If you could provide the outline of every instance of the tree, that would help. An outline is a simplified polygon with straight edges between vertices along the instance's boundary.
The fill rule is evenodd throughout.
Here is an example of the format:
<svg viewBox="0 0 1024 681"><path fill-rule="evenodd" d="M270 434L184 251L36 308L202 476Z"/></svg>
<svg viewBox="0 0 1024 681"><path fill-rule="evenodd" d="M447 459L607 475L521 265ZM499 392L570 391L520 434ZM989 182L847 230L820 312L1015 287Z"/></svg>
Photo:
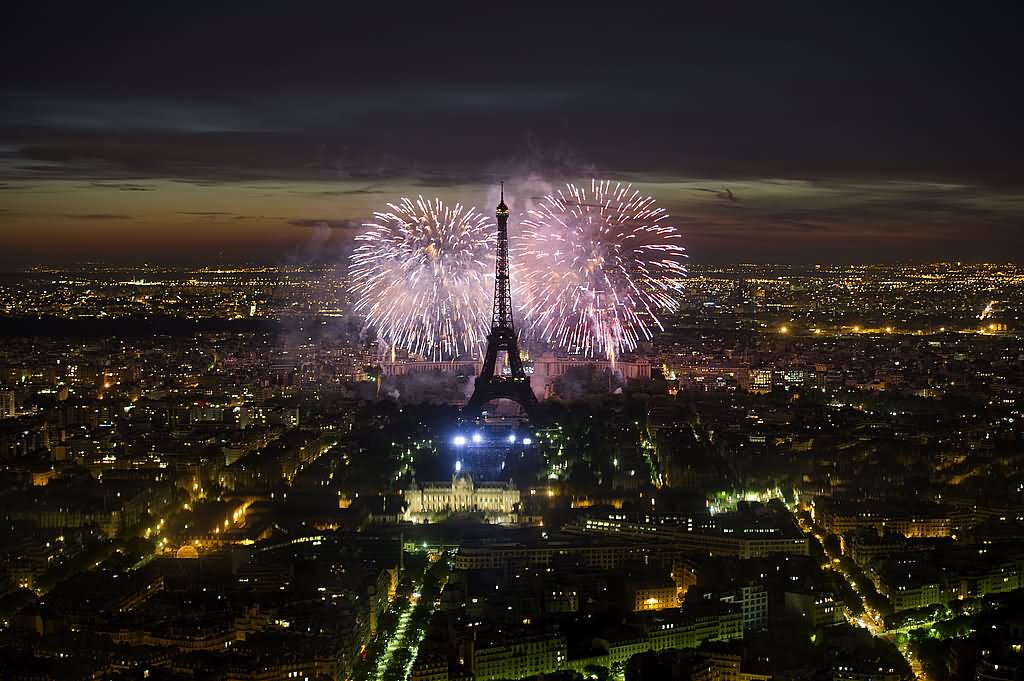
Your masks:
<svg viewBox="0 0 1024 681"><path fill-rule="evenodd" d="M841 543L840 538L834 534L830 533L825 536L823 547L829 558L834 559L841 558L842 554Z"/></svg>

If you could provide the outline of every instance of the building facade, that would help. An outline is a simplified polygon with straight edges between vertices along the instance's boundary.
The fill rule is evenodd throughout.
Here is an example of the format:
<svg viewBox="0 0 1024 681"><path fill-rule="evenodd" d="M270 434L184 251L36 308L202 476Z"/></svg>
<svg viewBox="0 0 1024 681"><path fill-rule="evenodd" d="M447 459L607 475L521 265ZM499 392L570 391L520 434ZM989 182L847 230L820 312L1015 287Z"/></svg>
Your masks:
<svg viewBox="0 0 1024 681"><path fill-rule="evenodd" d="M475 483L470 475L455 475L450 482L433 482L418 484L413 480L409 489L402 492L407 505L405 516L406 520L417 522L424 522L437 515L481 512L500 522L512 522L520 504L520 491L510 482L487 482Z"/></svg>

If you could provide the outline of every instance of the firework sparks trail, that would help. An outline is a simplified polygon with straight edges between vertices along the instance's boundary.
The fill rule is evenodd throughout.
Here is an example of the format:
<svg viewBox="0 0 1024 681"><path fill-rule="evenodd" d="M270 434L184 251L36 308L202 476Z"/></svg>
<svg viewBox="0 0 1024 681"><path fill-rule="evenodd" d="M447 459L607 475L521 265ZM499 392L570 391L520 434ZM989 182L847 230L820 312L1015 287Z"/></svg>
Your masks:
<svg viewBox="0 0 1024 681"><path fill-rule="evenodd" d="M393 350L397 347L436 361L478 355L490 322L494 270L493 221L475 209L458 204L447 206L439 199L426 200L421 195L416 201L404 197L396 204L389 204L387 212L375 212L373 221L362 226L366 229L355 238L358 244L350 257L350 289L355 299L354 310L365 317L367 324L375 328L379 339Z"/></svg>
<svg viewBox="0 0 1024 681"><path fill-rule="evenodd" d="M653 330L663 328L657 314L676 309L679 303L674 295L686 274L686 255L678 229L668 224L669 214L652 197L643 195L629 184L592 180L589 188L570 184L542 198L536 208L528 210L521 221L522 230L513 240L513 297L522 307L530 333L541 340L587 356L605 355L613 362L618 352L635 349L639 341L651 339Z"/></svg>

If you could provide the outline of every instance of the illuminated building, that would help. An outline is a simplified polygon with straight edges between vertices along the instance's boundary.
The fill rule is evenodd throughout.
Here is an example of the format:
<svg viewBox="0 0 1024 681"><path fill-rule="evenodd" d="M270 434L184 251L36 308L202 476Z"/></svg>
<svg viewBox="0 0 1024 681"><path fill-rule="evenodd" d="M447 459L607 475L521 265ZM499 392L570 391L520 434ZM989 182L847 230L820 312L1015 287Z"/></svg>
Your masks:
<svg viewBox="0 0 1024 681"><path fill-rule="evenodd" d="M388 377L424 373L439 373L460 376L473 376L479 374L483 365L482 361L473 360L455 361L424 361L385 361L381 362L382 375Z"/></svg>
<svg viewBox="0 0 1024 681"><path fill-rule="evenodd" d="M752 369L750 372L750 391L756 393L762 393L766 394L772 392L773 372L771 369Z"/></svg>
<svg viewBox="0 0 1024 681"><path fill-rule="evenodd" d="M673 581L667 578L662 582L658 580L652 581L648 580L627 583L626 587L627 593L627 600L630 604L633 612L655 611L678 607L677 589Z"/></svg>
<svg viewBox="0 0 1024 681"><path fill-rule="evenodd" d="M423 522L438 514L475 513L480 512L489 515L499 522L511 522L520 502L520 492L512 483L490 482L475 483L470 475L453 475L451 483L430 482L419 485L413 480L409 489L403 491L403 496L408 505L405 514L407 520Z"/></svg>
<svg viewBox="0 0 1024 681"><path fill-rule="evenodd" d="M865 504L824 497L816 497L812 504L812 514L816 522L829 531L841 535L859 528L873 528L879 535L894 533L913 538L936 538L949 537L953 531L953 523L949 512L944 508L934 505L913 511L882 504Z"/></svg>
<svg viewBox="0 0 1024 681"><path fill-rule="evenodd" d="M463 545L455 557L456 570L497 569L515 564L521 564L533 567L548 567L557 557L571 557L585 567L604 570L617 568L643 554L634 543L608 542L593 542L552 540L537 544L514 542L492 543L484 545Z"/></svg>
<svg viewBox="0 0 1024 681"><path fill-rule="evenodd" d="M544 353L533 359L532 365L533 369L531 380L534 390L543 389L549 384L572 368L581 367L593 367L599 371L609 370L621 374L624 380L651 378L651 362L644 359L629 360L618 358L613 362L605 359L598 359L578 357L559 357L550 352Z"/></svg>
<svg viewBox="0 0 1024 681"><path fill-rule="evenodd" d="M946 599L940 584L936 582L908 579L899 584L879 579L880 591L889 599L895 611L914 609L934 604L945 603Z"/></svg>
<svg viewBox="0 0 1024 681"><path fill-rule="evenodd" d="M428 657L421 653L417 657L410 677L411 681L448 681L449 677L447 656L438 655Z"/></svg>
<svg viewBox="0 0 1024 681"><path fill-rule="evenodd" d="M862 660L855 664L842 664L834 667L832 673L832 681L899 681L903 678L898 669L888 664L880 665L872 660Z"/></svg>
<svg viewBox="0 0 1024 681"><path fill-rule="evenodd" d="M706 607L685 607L681 609L663 611L651 616L645 627L650 649L656 651L660 650L698 647L704 640L721 641L743 638L743 618L739 607L722 604L710 604Z"/></svg>
<svg viewBox="0 0 1024 681"><path fill-rule="evenodd" d="M12 418L16 416L15 392L11 390L0 390L0 418Z"/></svg>
<svg viewBox="0 0 1024 681"><path fill-rule="evenodd" d="M740 606L743 618L744 629L757 629L767 625L768 621L768 593L762 584L752 583L739 587L732 591L719 595L719 600L724 603L734 603Z"/></svg>
<svg viewBox="0 0 1024 681"><path fill-rule="evenodd" d="M728 528L691 531L682 526L662 525L630 521L623 518L607 517L603 518L588 518L571 526L567 530L590 534L603 534L649 542L671 542L677 549L709 553L714 556L729 556L747 559L777 554L809 555L809 545L806 537L796 536L777 528L751 528L746 532Z"/></svg>
<svg viewBox="0 0 1024 681"><path fill-rule="evenodd" d="M811 627L829 626L842 623L844 619L842 602L836 600L832 594L820 592L810 593L786 591L784 596L785 608L795 615L805 619Z"/></svg>
<svg viewBox="0 0 1024 681"><path fill-rule="evenodd" d="M495 681L507 679L516 679L543 674L566 668L568 652L566 639L558 635L539 635L527 637L480 642L474 647L472 662L474 678L478 681Z"/></svg>

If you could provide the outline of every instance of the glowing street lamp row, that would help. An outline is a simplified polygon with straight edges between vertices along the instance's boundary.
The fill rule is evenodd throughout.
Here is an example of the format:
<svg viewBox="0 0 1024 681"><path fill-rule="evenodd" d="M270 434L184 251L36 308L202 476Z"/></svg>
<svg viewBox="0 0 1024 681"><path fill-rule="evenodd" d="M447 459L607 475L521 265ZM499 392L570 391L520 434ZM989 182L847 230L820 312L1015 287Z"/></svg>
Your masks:
<svg viewBox="0 0 1024 681"><path fill-rule="evenodd" d="M459 447L467 445L467 438L463 435L460 434L455 436L452 441L454 445ZM482 441L482 436L478 433L474 433L470 439L475 444L480 444ZM532 438L528 437L524 437L521 441L522 444L528 446L533 444ZM508 437L508 442L514 444L519 440L515 434L510 434Z"/></svg>

